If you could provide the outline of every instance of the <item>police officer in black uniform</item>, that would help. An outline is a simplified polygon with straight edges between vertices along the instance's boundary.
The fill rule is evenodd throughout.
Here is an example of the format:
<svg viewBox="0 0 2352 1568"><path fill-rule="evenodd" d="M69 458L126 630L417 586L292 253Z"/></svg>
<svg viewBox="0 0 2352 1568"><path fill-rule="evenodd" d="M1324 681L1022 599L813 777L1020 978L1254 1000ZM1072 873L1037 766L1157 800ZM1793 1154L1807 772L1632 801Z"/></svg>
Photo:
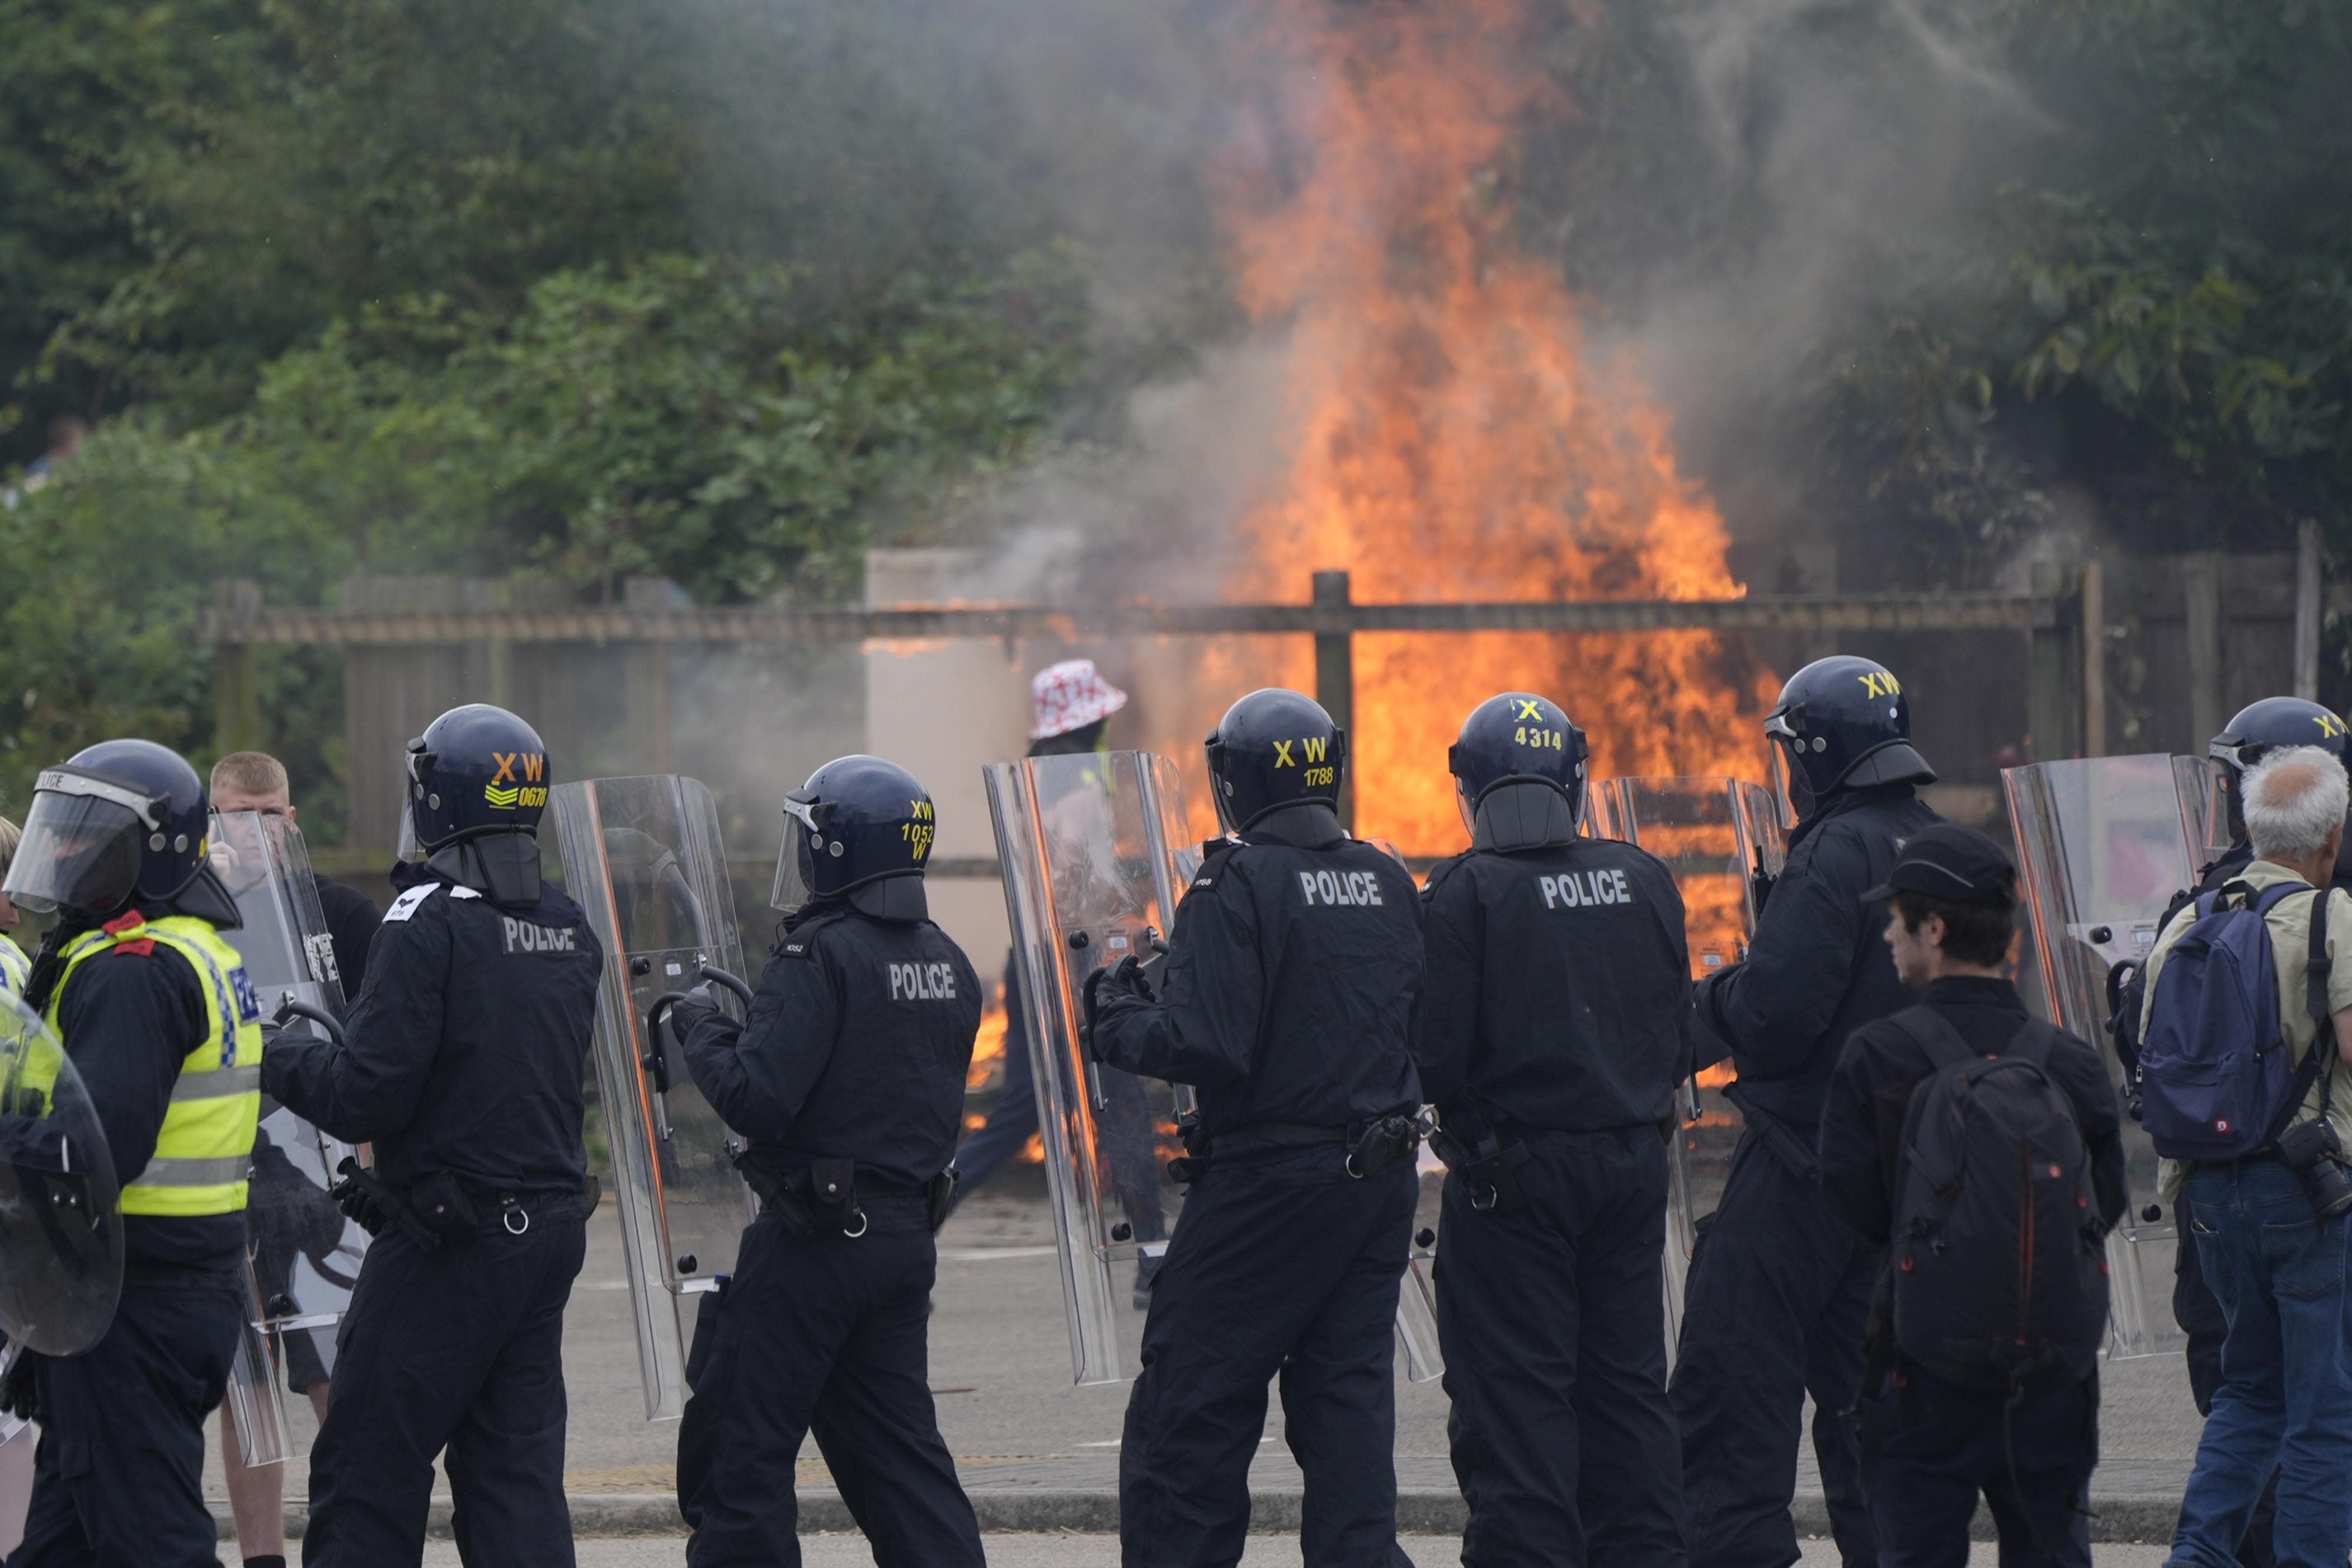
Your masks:
<svg viewBox="0 0 2352 1568"><path fill-rule="evenodd" d="M2217 860L2200 868L2196 887L2179 894L2158 924L2160 931L2188 902L2229 882L2253 859L2242 812L2239 783L2244 771L2274 747L2316 745L2350 767L2346 725L2334 712L2315 703L2289 695L2259 700L2239 712L2209 744L2215 785L2223 800L2232 843ZM2197 1247L2187 1244L2194 1217L2186 1189L2176 1199L2173 1223L2183 1243L2177 1248L2173 1315L2187 1336L2186 1356L2191 1391L2200 1415L2208 1415L2221 1381L2221 1354L2227 1324L2220 1301L2203 1278ZM2144 981L2135 977L2122 989L2122 1001L2110 1023L2129 1079L2136 1075ZM2262 1495L2238 1556L2246 1568L2270 1568L2274 1560L2271 1543L2276 1472ZM2352 889L2352 863L2339 857L2333 886Z"/></svg>
<svg viewBox="0 0 2352 1568"><path fill-rule="evenodd" d="M459 1554L468 1564L572 1563L572 1532L562 1484L566 1406L561 1353L563 1309L583 1260L586 1218L594 1201L583 1138L583 1082L604 954L578 905L542 880L536 831L550 783L546 747L529 724L495 706L469 705L445 713L408 747L406 827L421 859L394 865L395 896L372 945L365 979L335 1043L289 1032L264 1059L268 1092L333 1137L373 1144L374 1166L341 1188L352 1212L374 1233L344 1317L327 1415L313 1447L305 1564L415 1563L423 1551L436 1456L446 1449Z"/></svg>
<svg viewBox="0 0 2352 1568"><path fill-rule="evenodd" d="M1433 871L1424 895L1428 977L1415 1051L1423 1092L1439 1110L1438 1150L1448 1165L1435 1282L1454 1467L1470 1509L1462 1560L1478 1567L1584 1563L1677 1568L1684 1563L1680 1449L1666 1388L1665 1328L1660 1282L1670 1170L1661 1124L1671 1124L1674 1084L1690 1047L1690 990L1683 900L1665 865L1633 844L1578 836L1586 800L1586 738L1556 704L1529 693L1491 697L1472 712L1448 758L1473 848Z"/></svg>
<svg viewBox="0 0 2352 1568"><path fill-rule="evenodd" d="M152 741L103 742L40 774L4 892L24 909L58 915L35 959L24 1000L49 1021L75 1066L105 1134L120 1186L126 1270L113 1323L94 1348L71 1357L23 1356L9 1375L5 1404L43 1426L24 1538L7 1561L17 1568L133 1563L175 1568L215 1565L215 1526L203 1497L204 1422L224 1396L246 1308L247 1170L257 1127L262 1046L257 997L237 956L217 934L239 924L235 904L206 862L206 796L186 760Z"/></svg>
<svg viewBox="0 0 2352 1568"><path fill-rule="evenodd" d="M1848 1568L1874 1563L1877 1547L1860 1485L1853 1411L1860 1390L1866 1313L1881 1255L1831 1215L1816 1182L1817 1126L1840 1047L1857 1026L1910 1005L1881 936L1887 912L1862 896L1883 882L1903 838L1940 819L1915 796L1934 772L1911 742L1907 701L1893 674L1868 659L1835 655L1810 664L1789 679L1765 727L1796 822L1783 871L1768 894L1747 958L1700 984L1698 1018L1734 1062L1738 1081L1728 1092L1747 1121L1718 1207L1706 1220L1692 1267L1671 1393L1681 1429L1691 1561L1702 1568L1784 1568L1800 1558L1790 1509L1805 1395L1816 1403L1813 1437L1834 1534Z"/></svg>
<svg viewBox="0 0 2352 1568"><path fill-rule="evenodd" d="M937 1261L932 1233L947 1210L966 1077L982 1006L979 981L963 951L929 919L923 876L935 825L931 798L908 771L877 757L851 756L828 763L788 796L776 901L787 917L743 1023L721 1015L705 988L677 1007L672 1019L694 1082L725 1122L751 1140L740 1166L761 1199L761 1214L744 1232L735 1273L700 1304L679 1437L677 1484L693 1565L800 1563L793 1473L803 1438L813 1430L836 1484L883 1568L978 1568L984 1562L975 1516L941 1437L927 1378L927 1316Z"/></svg>
<svg viewBox="0 0 2352 1568"><path fill-rule="evenodd" d="M1346 742L1323 708L1297 693L1268 689L1235 702L1205 744L1218 816L1234 836L1204 845L1205 861L1177 913L1158 984L1131 956L1088 984L1093 1051L1110 1066L1198 1088L1201 1117L1189 1140L1199 1166L1151 1298L1120 1452L1122 1543L1127 1565L1235 1563L1249 1523L1248 1469L1263 1430L1268 1382L1279 1374L1289 1444L1305 1475L1302 1550L1307 1565L1405 1564L1396 1542L1391 1329L1416 1200L1414 1115L1422 1099L1408 1045L1424 977L1416 887L1391 854L1349 837L1335 815Z"/></svg>

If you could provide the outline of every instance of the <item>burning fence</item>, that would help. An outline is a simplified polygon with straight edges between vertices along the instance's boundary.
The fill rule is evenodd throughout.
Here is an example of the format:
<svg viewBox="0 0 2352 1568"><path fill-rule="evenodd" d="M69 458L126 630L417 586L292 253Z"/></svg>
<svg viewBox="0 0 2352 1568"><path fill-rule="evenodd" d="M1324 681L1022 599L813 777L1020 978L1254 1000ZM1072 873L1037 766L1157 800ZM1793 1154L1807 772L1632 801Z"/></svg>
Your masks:
<svg viewBox="0 0 2352 1568"><path fill-rule="evenodd" d="M1507 167L1512 130L1523 115L1562 108L1528 58L1519 0L1350 6L1290 0L1271 9L1265 41L1288 62L1283 93L1225 172L1223 209L1244 304L1261 330L1285 339L1291 461L1278 487L1238 522L1229 599L1277 598L1317 569L1350 568L1360 598L1376 600L1728 599L1745 592L1727 567L1727 530L1713 504L1675 465L1664 416L1627 367L1599 364L1586 350L1575 302L1551 263L1525 252L1511 235ZM1453 848L1461 834L1441 759L1463 714L1497 689L1546 690L1593 733L1597 773L1761 775L1757 709L1778 686L1739 639L1701 631L1634 636L1366 635L1357 641L1355 756L1360 829L1422 853ZM1211 672L1226 690L1275 683L1312 686L1295 645L1235 681L1230 656Z"/></svg>

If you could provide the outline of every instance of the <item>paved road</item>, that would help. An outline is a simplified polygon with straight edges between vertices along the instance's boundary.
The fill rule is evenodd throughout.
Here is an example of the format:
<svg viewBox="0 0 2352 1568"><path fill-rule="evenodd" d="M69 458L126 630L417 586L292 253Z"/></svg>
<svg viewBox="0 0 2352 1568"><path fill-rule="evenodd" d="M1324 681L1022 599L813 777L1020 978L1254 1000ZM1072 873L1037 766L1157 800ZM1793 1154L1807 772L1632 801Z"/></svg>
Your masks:
<svg viewBox="0 0 2352 1568"><path fill-rule="evenodd" d="M987 1557L993 1568L1104 1568L1118 1562L1118 1542L1104 1536L1003 1535L986 1539ZM683 1542L675 1540L584 1541L578 1545L578 1568L648 1568L683 1563ZM866 1568L873 1559L861 1536L815 1535L802 1538L803 1560L809 1568ZM1247 1568L1265 1568L1300 1561L1296 1536L1252 1536L1243 1561ZM2102 1545L2093 1551L2095 1568L2160 1568L2167 1549L2153 1546ZM1458 1542L1419 1535L1402 1540L1416 1568L1459 1568ZM457 1568L458 1560L453 1544L436 1542L428 1546L422 1568ZM1802 1563L1830 1568L1838 1562L1834 1548L1826 1542L1806 1542ZM1970 1556L1971 1568L1995 1568L1997 1549L1979 1543Z"/></svg>
<svg viewBox="0 0 2352 1568"><path fill-rule="evenodd" d="M1114 1488L1126 1386L1073 1386L1058 1277L1041 1187L1024 1196L1016 1185L1010 1194L986 1189L966 1203L944 1232L930 1352L941 1427L971 1487L1065 1489ZM651 1492L671 1488L677 1426L646 1421L618 1232L610 1204L592 1225L588 1255L567 1319L565 1361L571 1400L567 1489L574 1492ZM2177 1495L2192 1458L2199 1425L2177 1357L2112 1364L2106 1369L2099 1492ZM1445 1455L1445 1400L1439 1384L1406 1384L1399 1368L1397 1451L1401 1486L1449 1491L1454 1484ZM1276 1401L1253 1480L1262 1490L1293 1490L1298 1476L1281 1440L1281 1412ZM812 1444L802 1462L800 1481L819 1484L824 1476ZM292 1491L300 1497L308 1470L299 1459L291 1468ZM1809 1454L1801 1466L1799 1486L1818 1490Z"/></svg>

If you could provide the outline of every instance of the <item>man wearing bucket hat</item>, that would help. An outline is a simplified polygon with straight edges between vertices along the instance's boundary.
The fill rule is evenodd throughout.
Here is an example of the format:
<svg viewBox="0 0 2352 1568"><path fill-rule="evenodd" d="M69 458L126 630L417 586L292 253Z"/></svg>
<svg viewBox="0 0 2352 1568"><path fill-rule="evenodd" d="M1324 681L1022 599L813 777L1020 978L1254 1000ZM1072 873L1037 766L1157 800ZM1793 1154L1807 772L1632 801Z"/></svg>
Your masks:
<svg viewBox="0 0 2352 1568"><path fill-rule="evenodd" d="M1030 1051L1015 962L1008 956L1003 988L1007 1018L1002 1091L989 1118L958 1149L959 1202L1022 1150L1039 1128ZM1033 713L1028 756L1080 755L1104 749L1108 719L1128 703L1128 694L1107 682L1090 658L1060 661L1037 673L1032 680Z"/></svg>

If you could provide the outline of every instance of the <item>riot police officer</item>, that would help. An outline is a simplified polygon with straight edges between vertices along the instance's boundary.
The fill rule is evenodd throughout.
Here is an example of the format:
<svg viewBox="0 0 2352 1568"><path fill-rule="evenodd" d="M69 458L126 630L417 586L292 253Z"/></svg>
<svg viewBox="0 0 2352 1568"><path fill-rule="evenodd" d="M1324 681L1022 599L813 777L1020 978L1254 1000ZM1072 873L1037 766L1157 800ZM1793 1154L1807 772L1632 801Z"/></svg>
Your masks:
<svg viewBox="0 0 2352 1568"><path fill-rule="evenodd" d="M1664 863L1632 844L1579 837L1587 785L1585 737L1556 704L1530 693L1492 696L1471 713L1448 757L1472 849L1432 871L1424 895L1428 977L1414 1052L1424 1093L1439 1110L1438 1150L1448 1165L1435 1282L1453 1461L1470 1511L1463 1561L1478 1565L1584 1562L1674 1568L1684 1562L1680 1451L1666 1393L1665 1323L1659 1285L1670 1171L1662 1132L1689 1043L1690 994L1683 900Z"/></svg>
<svg viewBox="0 0 2352 1568"><path fill-rule="evenodd" d="M1876 662L1843 654L1812 662L1789 679L1764 727L1795 823L1784 869L1765 901L1747 958L1700 984L1698 1019L1734 1063L1738 1081L1728 1092L1747 1121L1721 1198L1694 1256L1671 1394L1681 1429L1691 1561L1704 1568L1782 1568L1799 1559L1790 1504L1804 1398L1816 1403L1813 1439L1835 1537L1849 1568L1875 1562L1875 1541L1860 1488L1853 1409L1861 1388L1865 1319L1882 1255L1832 1215L1817 1185L1816 1131L1840 1049L1855 1027L1910 1005L1881 936L1886 910L1862 898L1884 881L1903 838L1938 819L1915 794L1935 774L1911 742L1907 700L1895 676Z"/></svg>
<svg viewBox="0 0 2352 1568"><path fill-rule="evenodd" d="M398 893L372 944L366 977L336 1042L289 1033L267 1053L263 1082L271 1095L336 1138L374 1144L373 1171L352 1173L343 1191L352 1212L374 1233L347 1308L327 1414L313 1446L305 1563L415 1562L423 1550L436 1456L446 1450L460 1557L470 1563L572 1563L572 1532L562 1485L566 1406L561 1354L562 1312L582 1263L592 1195L583 1141L583 1079L604 955L579 906L542 879L537 833L550 779L547 748L530 725L498 706L469 704L443 714L408 748L403 859L393 871Z"/></svg>
<svg viewBox="0 0 2352 1568"><path fill-rule="evenodd" d="M97 745L41 773L4 892L23 908L60 917L41 945L24 997L60 1037L98 1112L121 1183L127 1273L113 1326L91 1351L58 1360L28 1356L10 1377L9 1404L43 1422L31 1507L13 1564L129 1563L179 1568L215 1564L215 1525L203 1497L204 1422L226 1389L245 1311L246 1176L257 1122L262 1048L257 998L237 954L217 934L238 924L235 904L206 862L207 805L200 778L178 754L152 742L123 738Z"/></svg>
<svg viewBox="0 0 2352 1568"><path fill-rule="evenodd" d="M945 1215L966 1077L982 1006L979 980L964 953L929 919L923 874L936 826L931 798L908 771L879 758L852 755L828 763L787 796L775 901L787 917L742 1024L720 1014L704 989L673 1016L692 1078L717 1113L751 1141L740 1162L762 1207L742 1238L735 1272L699 1309L678 1442L678 1490L692 1564L798 1564L794 1459L812 1429L838 1487L883 1568L982 1564L977 1521L940 1432L927 1377L927 1316L936 1267L933 1230Z"/></svg>
<svg viewBox="0 0 2352 1568"><path fill-rule="evenodd" d="M1306 1476L1301 1545L1307 1564L1404 1563L1396 1543L1391 1328L1414 1211L1419 1085L1408 1045L1424 975L1416 889L1405 868L1385 851L1350 838L1334 812L1345 765L1345 737L1320 706L1293 691L1259 690L1233 705L1205 745L1218 816L1232 836L1204 845L1205 861L1178 909L1158 984L1130 956L1089 982L1092 1051L1112 1067L1198 1087L1200 1119L1190 1138L1197 1173L1151 1295L1120 1454L1121 1532L1127 1565L1236 1563L1248 1524L1247 1473L1264 1423L1268 1382L1279 1374L1289 1444Z"/></svg>

